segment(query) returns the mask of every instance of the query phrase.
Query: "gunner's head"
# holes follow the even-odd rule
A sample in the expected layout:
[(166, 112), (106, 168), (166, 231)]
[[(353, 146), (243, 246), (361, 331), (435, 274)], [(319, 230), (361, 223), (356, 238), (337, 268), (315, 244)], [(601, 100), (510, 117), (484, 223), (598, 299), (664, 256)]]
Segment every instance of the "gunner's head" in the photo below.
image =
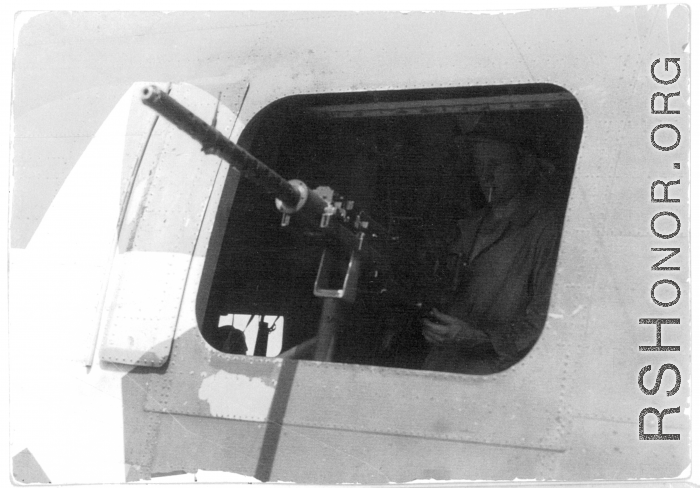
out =
[(495, 136), (482, 135), (476, 135), (470, 138), (472, 145), (472, 152), (475, 172), (481, 190), (488, 202), (493, 206), (504, 205), (522, 192), (526, 187), (529, 176), (532, 171), (531, 158), (526, 154), (518, 143), (512, 140)]

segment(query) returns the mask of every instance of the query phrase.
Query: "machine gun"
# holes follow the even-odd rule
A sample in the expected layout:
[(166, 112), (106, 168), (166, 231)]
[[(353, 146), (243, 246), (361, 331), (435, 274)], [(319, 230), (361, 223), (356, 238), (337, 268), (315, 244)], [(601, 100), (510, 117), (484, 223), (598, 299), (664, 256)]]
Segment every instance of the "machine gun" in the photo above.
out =
[(370, 266), (369, 273), (374, 279), (385, 283), (384, 289), (397, 289), (381, 251), (384, 244), (397, 240), (388, 231), (355, 205), (352, 200), (346, 199), (327, 187), (310, 190), (304, 182), (294, 179), (288, 181), (244, 149), (230, 140), (213, 126), (201, 119), (161, 89), (153, 85), (143, 88), (141, 101), (201, 144), (203, 153), (218, 156), (238, 170), (241, 175), (258, 185), (262, 191), (275, 199), (276, 207), (282, 214), (281, 226), (288, 226), (292, 217), (305, 227), (321, 233), (328, 243), (323, 252), (314, 287), (314, 294), (324, 300), (313, 357), (317, 360), (330, 361), (333, 357), (338, 326), (349, 303), (353, 303), (356, 298), (361, 267)]

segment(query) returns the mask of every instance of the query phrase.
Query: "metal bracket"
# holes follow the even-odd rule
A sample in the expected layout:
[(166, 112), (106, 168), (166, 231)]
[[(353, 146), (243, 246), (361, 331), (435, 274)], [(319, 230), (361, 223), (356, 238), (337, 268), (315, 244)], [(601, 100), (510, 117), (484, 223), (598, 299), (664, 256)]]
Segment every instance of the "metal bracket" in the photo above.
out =
[(324, 249), (316, 279), (314, 286), (314, 295), (318, 297), (327, 298), (337, 298), (350, 303), (354, 303), (357, 293), (357, 285), (359, 277), (361, 260), (359, 250), (353, 250), (348, 261), (342, 288), (330, 288), (330, 281), (333, 268), (339, 264), (338, 259), (331, 250)]
[(336, 207), (332, 205), (328, 205), (324, 210), (324, 212), (322, 216), (320, 224), (320, 228), (327, 228), (330, 222), (330, 220), (337, 211)]

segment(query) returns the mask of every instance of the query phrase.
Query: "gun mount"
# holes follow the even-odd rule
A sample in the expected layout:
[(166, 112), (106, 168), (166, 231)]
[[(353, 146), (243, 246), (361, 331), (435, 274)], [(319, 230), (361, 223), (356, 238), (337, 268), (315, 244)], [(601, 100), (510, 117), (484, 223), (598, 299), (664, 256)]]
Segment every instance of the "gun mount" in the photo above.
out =
[[(160, 88), (152, 85), (143, 88), (141, 101), (201, 144), (204, 153), (218, 156), (238, 170), (240, 174), (257, 185), (262, 192), (275, 199), (276, 207), (282, 214), (282, 226), (288, 226), (292, 216), (308, 229), (321, 233), (328, 242), (321, 259), (314, 288), (314, 294), (323, 299), (323, 311), (321, 315), (315, 349), (314, 360), (332, 360), (339, 315), (347, 312), (348, 307), (340, 302), (353, 303), (356, 297), (360, 268), (367, 263), (372, 267), (371, 274), (375, 279), (382, 280), (387, 284), (382, 289), (396, 288), (391, 277), (391, 272), (379, 249), (383, 244), (396, 240), (388, 231), (355, 205), (353, 201), (342, 197), (328, 187), (320, 187), (312, 191), (300, 180), (287, 180), (247, 151), (229, 139), (213, 126), (200, 118)], [(332, 279), (339, 269), (345, 269), (341, 287), (333, 286), (338, 281)]]

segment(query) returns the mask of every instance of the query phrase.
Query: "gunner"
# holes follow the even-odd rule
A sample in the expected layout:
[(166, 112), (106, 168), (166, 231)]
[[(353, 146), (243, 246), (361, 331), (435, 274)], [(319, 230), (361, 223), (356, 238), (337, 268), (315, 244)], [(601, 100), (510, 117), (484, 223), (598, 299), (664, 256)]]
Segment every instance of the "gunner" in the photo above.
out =
[(460, 235), (451, 248), (458, 267), (454, 289), (450, 292), (445, 310), (434, 309), (423, 320), (423, 336), (432, 346), (422, 367), (429, 370), (475, 374), (488, 374), (504, 370), (524, 357), (533, 346), (543, 329), (549, 304), (563, 219), (562, 213), (548, 209), (535, 184), (537, 160), (516, 141), (491, 135), (470, 136), (478, 184), (488, 203), (484, 208), (458, 223)]

